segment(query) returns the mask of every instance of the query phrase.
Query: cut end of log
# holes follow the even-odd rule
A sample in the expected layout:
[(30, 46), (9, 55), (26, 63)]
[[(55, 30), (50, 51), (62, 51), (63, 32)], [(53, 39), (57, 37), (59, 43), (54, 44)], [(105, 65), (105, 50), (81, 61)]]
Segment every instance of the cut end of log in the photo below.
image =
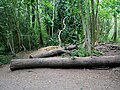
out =
[(11, 71), (14, 71), (17, 70), (11, 67), (10, 68)]
[(29, 58), (33, 58), (30, 54)]

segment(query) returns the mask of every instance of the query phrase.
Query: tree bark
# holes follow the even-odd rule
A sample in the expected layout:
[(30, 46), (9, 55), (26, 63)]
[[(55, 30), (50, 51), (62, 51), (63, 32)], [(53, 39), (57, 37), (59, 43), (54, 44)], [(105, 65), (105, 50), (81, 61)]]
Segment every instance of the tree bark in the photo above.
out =
[(32, 12), (32, 26), (34, 29), (35, 21), (35, 9), (34, 2), (36, 1), (32, 0), (31, 0)]
[(10, 70), (14, 71), (15, 70), (22, 69), (37, 68), (86, 68), (101, 67), (115, 67), (120, 66), (120, 56), (103, 56), (99, 57), (80, 57), (66, 58), (68, 57), (64, 58), (59, 57), (49, 58), (44, 58), (28, 59), (16, 59), (12, 60), (10, 66)]
[(115, 23), (114, 28), (114, 32), (113, 41), (116, 42), (117, 40), (117, 14), (115, 12), (114, 17), (114, 25)]
[(97, 3), (95, 18), (95, 27), (96, 33), (95, 31), (96, 36), (95, 40), (96, 38), (95, 43), (98, 41), (99, 35), (99, 34), (98, 21), (99, 17), (98, 19), (98, 13), (99, 9), (98, 11), (99, 5), (99, 0), (97, 0), (96, 4)]
[(42, 53), (38, 53), (35, 55), (30, 55), (29, 59), (30, 58), (43, 58), (47, 57), (56, 56), (62, 54), (66, 52), (64, 49), (56, 49), (54, 50), (46, 51)]
[(92, 49), (94, 49), (95, 42), (96, 38), (95, 31), (95, 15), (94, 4), (94, 0), (91, 0), (91, 26), (92, 24), (91, 29), (91, 39), (92, 43), (91, 41), (92, 45)]
[[(68, 53), (68, 51), (67, 50), (72, 50), (77, 48), (77, 45), (69, 45), (70, 46), (64, 47), (64, 48), (58, 48), (58, 49), (54, 49), (49, 51), (42, 51), (42, 52), (40, 51), (40, 52), (38, 52), (40, 50), (36, 51), (36, 54), (32, 54), (29, 56), (29, 58), (45, 58), (46, 57), (56, 56), (67, 52)], [(46, 48), (47, 48), (47, 47)], [(49, 48), (49, 47), (48, 48)], [(40, 52), (41, 52), (41, 53)]]
[(42, 37), (41, 25), (39, 12), (39, 2), (40, 1), (36, 0), (36, 8), (37, 12), (35, 13), (37, 13), (36, 17), (38, 26), (39, 32), (39, 45), (40, 47), (44, 45), (43, 36)]

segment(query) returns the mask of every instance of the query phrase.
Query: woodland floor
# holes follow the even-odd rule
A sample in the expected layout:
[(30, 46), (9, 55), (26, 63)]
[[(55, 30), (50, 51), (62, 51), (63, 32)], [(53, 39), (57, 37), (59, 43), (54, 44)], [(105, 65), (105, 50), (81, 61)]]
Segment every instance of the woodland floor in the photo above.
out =
[[(11, 72), (9, 69), (9, 65), (6, 65), (1, 68), (0, 69), (0, 90), (120, 90), (120, 67), (115, 68), (93, 69), (50, 69), (46, 68), (38, 69), (31, 69), (19, 70)], [(96, 49), (101, 50), (104, 54), (102, 55), (120, 55), (120, 48), (115, 45), (107, 44), (101, 44), (98, 46), (96, 46)], [(16, 58), (28, 58), (31, 52), (21, 52), (19, 53), (18, 53)]]

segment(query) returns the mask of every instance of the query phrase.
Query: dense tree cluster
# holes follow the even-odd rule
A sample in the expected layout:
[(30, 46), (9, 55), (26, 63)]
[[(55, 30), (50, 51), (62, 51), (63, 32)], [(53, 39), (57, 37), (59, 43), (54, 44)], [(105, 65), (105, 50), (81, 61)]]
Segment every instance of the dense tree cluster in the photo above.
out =
[(119, 32), (119, 25), (120, 14), (119, 16), (120, 10), (120, 1), (118, 0), (0, 0), (0, 51), (0, 55), (4, 55), (9, 53), (7, 52), (9, 52), (14, 55), (16, 53), (22, 50), (29, 50), (49, 45), (58, 45), (62, 46), (66, 44), (76, 44), (81, 45), (90, 53), (93, 48), (94, 50), (94, 46), (96, 42), (106, 42), (113, 41), (115, 42), (120, 41)]

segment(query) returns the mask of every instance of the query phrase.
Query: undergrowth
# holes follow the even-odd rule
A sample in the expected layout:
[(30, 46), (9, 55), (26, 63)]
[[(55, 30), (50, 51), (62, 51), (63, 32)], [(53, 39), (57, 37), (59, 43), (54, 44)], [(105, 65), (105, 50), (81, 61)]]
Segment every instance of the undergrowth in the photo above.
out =
[(10, 56), (0, 55), (0, 65), (9, 64), (11, 59), (11, 57)]
[(84, 48), (80, 47), (78, 49), (74, 50), (71, 51), (71, 52), (63, 54), (62, 56), (74, 56), (81, 57), (94, 56), (99, 56), (103, 55), (103, 52), (99, 51), (94, 49), (95, 50), (91, 50), (91, 52), (87, 52), (89, 51)]

